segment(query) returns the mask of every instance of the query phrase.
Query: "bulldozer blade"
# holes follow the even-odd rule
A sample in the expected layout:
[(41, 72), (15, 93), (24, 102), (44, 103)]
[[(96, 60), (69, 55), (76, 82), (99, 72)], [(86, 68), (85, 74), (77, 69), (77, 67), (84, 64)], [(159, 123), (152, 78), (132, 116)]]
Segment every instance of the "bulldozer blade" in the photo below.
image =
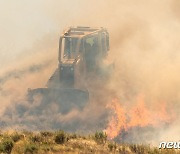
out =
[(75, 108), (75, 109), (82, 110), (89, 101), (89, 93), (88, 91), (84, 91), (79, 89), (59, 89), (43, 88), (39, 88), (37, 89), (29, 89), (28, 92), (28, 96), (27, 94), (28, 100), (29, 102), (33, 102), (35, 97), (35, 96), (40, 95), (41, 99), (38, 101), (40, 101), (40, 105), (44, 106), (50, 103), (54, 103), (54, 102), (58, 104), (60, 112), (63, 114), (65, 114), (69, 112), (71, 110)]

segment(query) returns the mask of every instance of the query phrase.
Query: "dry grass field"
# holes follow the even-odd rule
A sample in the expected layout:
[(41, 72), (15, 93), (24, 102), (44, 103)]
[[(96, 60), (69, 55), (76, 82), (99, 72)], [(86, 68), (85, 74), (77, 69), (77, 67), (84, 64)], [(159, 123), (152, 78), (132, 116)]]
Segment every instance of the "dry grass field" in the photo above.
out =
[(34, 132), (23, 131), (19, 132), (5, 132), (1, 133), (0, 138), (0, 152), (3, 153), (22, 154), (20, 153), (31, 154), (44, 154), (44, 153), (48, 154), (69, 153), (69, 154), (73, 153), (88, 154), (90, 153), (107, 154), (111, 153), (114, 154), (118, 153), (123, 154), (136, 154), (134, 153), (141, 154), (167, 154), (180, 153), (179, 151), (171, 150), (159, 150), (158, 148), (152, 147), (149, 145), (123, 144), (119, 144), (112, 141), (108, 140), (106, 135), (102, 132), (96, 132), (95, 134), (87, 135), (82, 135), (67, 133), (63, 131), (49, 132), (51, 131)]

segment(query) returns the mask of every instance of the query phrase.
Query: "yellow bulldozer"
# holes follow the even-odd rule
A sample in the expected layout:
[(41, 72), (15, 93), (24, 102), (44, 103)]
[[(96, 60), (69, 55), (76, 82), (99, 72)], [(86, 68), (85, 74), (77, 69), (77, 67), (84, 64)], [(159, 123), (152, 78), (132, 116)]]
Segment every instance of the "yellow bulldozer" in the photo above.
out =
[(108, 53), (109, 49), (109, 34), (106, 29), (101, 27), (97, 28), (93, 27), (85, 27), (80, 26), (76, 27), (71, 27), (64, 31), (59, 40), (59, 53), (58, 60), (59, 62), (58, 67), (48, 81), (45, 88), (29, 89), (28, 92), (28, 99), (30, 102), (34, 101), (35, 95), (42, 95), (41, 104), (47, 104), (51, 102), (55, 102), (59, 104), (61, 113), (64, 114), (68, 112), (73, 108), (81, 110), (88, 103), (89, 99), (89, 95), (88, 88), (86, 83), (88, 78), (92, 77), (93, 73), (93, 81), (99, 73), (100, 75), (103, 60), (105, 59)]

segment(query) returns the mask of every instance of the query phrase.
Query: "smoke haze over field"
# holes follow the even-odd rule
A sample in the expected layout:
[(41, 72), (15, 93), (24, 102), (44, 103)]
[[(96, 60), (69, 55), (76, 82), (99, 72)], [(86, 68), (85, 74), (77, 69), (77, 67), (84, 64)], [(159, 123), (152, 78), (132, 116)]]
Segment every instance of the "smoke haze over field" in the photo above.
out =
[[(130, 110), (138, 104), (137, 100), (139, 96), (143, 96), (143, 101), (148, 111), (148, 116), (159, 124), (157, 128), (151, 123), (154, 130), (152, 131), (158, 134), (150, 139), (153, 141), (162, 140), (179, 140), (179, 132), (180, 126), (178, 122), (180, 118), (180, 55), (180, 10), (180, 2), (177, 0), (165, 0), (161, 1), (153, 0), (149, 1), (141, 0), (116, 0), (112, 1), (108, 0), (91, 1), (83, 0), (70, 1), (64, 0), (45, 1), (41, 0), (22, 0), (16, 1), (0, 0), (0, 17), (1, 21), (0, 26), (0, 101), (1, 103), (0, 116), (1, 121), (6, 122), (17, 129), (16, 121), (21, 121), (22, 127), (36, 129), (38, 121), (33, 121), (34, 117), (26, 113), (24, 117), (19, 117), (18, 112), (24, 109), (20, 108), (12, 106), (17, 103), (20, 106), (28, 87), (32, 88), (43, 87), (57, 66), (58, 40), (63, 29), (68, 26), (74, 26), (78, 25), (106, 27), (110, 34), (110, 47), (109, 58), (115, 61), (115, 72), (112, 76), (111, 80), (107, 83), (107, 89), (113, 89), (118, 100), (119, 106), (125, 110)], [(62, 115), (56, 111), (56, 105), (52, 103), (51, 108), (45, 107), (40, 118), (42, 125), (38, 127), (44, 130), (45, 124), (49, 130), (52, 123), (47, 123), (46, 115), (56, 120), (54, 128), (60, 127), (62, 123), (67, 123), (74, 118), (74, 122), (69, 122), (68, 127), (73, 127), (78, 129), (78, 122), (83, 125), (83, 129), (90, 129), (95, 130), (108, 124), (111, 119), (110, 115), (107, 119), (107, 114), (102, 113), (107, 104), (112, 103), (104, 99), (99, 102), (94, 102), (81, 113), (75, 110), (66, 115)], [(171, 122), (165, 120), (159, 121), (160, 116), (154, 117), (163, 108), (165, 108), (167, 117), (171, 118)], [(129, 135), (125, 140), (129, 141), (131, 136), (134, 140), (139, 140), (137, 130), (130, 127)], [(147, 141), (146, 136), (150, 129), (145, 129), (142, 138)], [(32, 111), (37, 106), (31, 105), (32, 106), (25, 105), (28, 110)], [(7, 113), (7, 109), (11, 108), (12, 113)], [(96, 107), (96, 103), (100, 103), (102, 107)], [(115, 127), (120, 134), (121, 128)], [(33, 125), (22, 125), (26, 124), (30, 121)], [(171, 124), (167, 127), (166, 122)], [(10, 118), (6, 115), (12, 114)], [(102, 121), (102, 126), (98, 123)], [(108, 95), (105, 91), (104, 95)], [(92, 111), (95, 111), (91, 116)], [(0, 126), (3, 127), (3, 122)], [(128, 111), (125, 115), (130, 113)], [(101, 90), (100, 94), (103, 95)]]

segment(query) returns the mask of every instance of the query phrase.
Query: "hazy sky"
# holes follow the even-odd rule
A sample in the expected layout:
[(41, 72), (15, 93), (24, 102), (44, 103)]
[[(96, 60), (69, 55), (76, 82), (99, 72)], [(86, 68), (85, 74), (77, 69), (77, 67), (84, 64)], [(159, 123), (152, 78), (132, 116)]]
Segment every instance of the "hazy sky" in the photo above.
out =
[(27, 49), (31, 47), (34, 42), (38, 39), (41, 39), (42, 36), (49, 32), (51, 32), (57, 29), (57, 25), (54, 24), (44, 13), (44, 7), (42, 1), (38, 0), (39, 1), (33, 0), (32, 1), (24, 0), (12, 1), (0, 0), (0, 35), (0, 59), (1, 63), (9, 62), (11, 59), (16, 58), (25, 49)]

